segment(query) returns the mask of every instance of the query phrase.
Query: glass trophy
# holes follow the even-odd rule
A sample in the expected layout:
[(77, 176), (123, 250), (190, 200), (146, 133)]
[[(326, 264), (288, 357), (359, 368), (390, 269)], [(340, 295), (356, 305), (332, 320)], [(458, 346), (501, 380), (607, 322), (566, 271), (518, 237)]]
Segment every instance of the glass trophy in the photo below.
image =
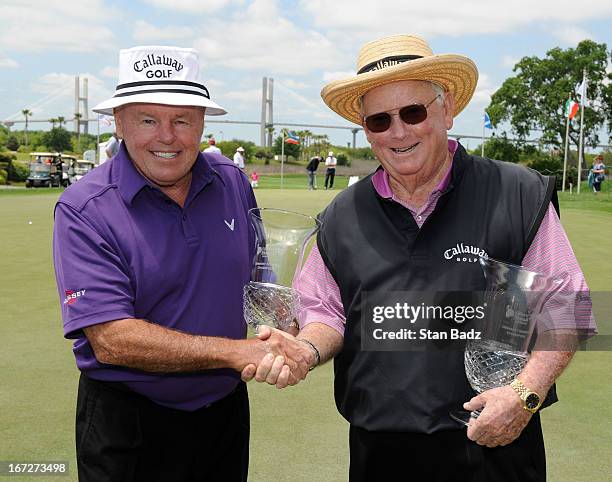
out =
[(319, 221), (311, 216), (279, 209), (267, 208), (254, 208), (249, 211), (250, 219), (255, 233), (256, 251), (253, 261), (251, 280), (244, 288), (243, 296), (245, 321), (257, 331), (259, 325), (266, 325), (286, 331), (297, 321), (299, 310), (299, 296), (291, 286), (294, 278), (300, 271), (306, 250), (319, 228)]
[[(483, 304), (485, 315), (482, 323), (480, 340), (469, 340), (466, 345), (464, 355), (464, 365), (467, 378), (472, 388), (478, 393), (494, 388), (509, 385), (523, 369), (529, 357), (529, 350), (533, 343), (533, 336), (536, 319), (548, 299), (561, 288), (568, 275), (564, 274), (556, 279), (531, 271), (519, 266), (481, 257), (479, 262), (483, 270), (486, 282)], [(454, 410), (450, 412), (451, 417), (462, 424), (468, 425), (471, 418), (477, 418), (481, 411)]]

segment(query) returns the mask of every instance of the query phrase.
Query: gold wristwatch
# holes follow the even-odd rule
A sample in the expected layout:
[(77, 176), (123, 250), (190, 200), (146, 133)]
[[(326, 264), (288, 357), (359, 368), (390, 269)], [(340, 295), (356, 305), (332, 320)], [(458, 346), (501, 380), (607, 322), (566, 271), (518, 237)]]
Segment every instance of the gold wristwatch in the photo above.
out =
[(523, 408), (528, 411), (534, 413), (539, 409), (542, 403), (542, 400), (539, 394), (527, 388), (523, 384), (519, 379), (516, 379), (511, 382), (510, 386), (515, 390), (521, 399), (523, 403)]

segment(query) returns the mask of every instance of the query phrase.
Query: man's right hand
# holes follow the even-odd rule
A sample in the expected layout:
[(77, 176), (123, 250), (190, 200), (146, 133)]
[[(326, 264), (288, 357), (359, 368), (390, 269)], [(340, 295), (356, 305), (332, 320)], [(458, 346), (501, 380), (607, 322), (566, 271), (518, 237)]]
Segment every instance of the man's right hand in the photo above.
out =
[[(249, 363), (242, 368), (241, 376), (244, 381), (248, 381), (254, 378), (259, 382), (265, 382), (283, 389), (288, 385), (295, 385), (305, 378), (309, 369), (314, 364), (314, 355), (307, 345), (299, 341), (293, 336), (285, 332), (266, 326), (261, 326), (254, 342), (263, 343), (268, 353), (255, 363)], [(256, 348), (261, 349), (261, 345), (255, 345)], [(247, 342), (252, 343), (249, 339)]]

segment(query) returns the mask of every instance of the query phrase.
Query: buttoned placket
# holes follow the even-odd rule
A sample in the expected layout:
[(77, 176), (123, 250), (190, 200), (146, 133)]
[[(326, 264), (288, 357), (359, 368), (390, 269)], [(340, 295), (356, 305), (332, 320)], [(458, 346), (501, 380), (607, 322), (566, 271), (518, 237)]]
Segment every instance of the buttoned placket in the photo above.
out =
[(150, 189), (155, 198), (163, 201), (164, 205), (172, 214), (174, 216), (178, 215), (180, 219), (182, 231), (185, 238), (186, 243), (191, 246), (195, 246), (199, 244), (199, 239), (192, 221), (192, 216), (190, 216), (190, 211), (189, 207), (191, 203), (187, 204), (182, 208), (175, 202), (159, 190), (155, 189)]

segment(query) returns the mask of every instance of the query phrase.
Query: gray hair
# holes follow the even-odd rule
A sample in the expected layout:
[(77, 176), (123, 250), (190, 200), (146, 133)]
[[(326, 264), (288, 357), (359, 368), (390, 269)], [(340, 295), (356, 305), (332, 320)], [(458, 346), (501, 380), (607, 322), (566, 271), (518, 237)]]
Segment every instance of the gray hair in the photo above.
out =
[[(436, 103), (443, 105), (444, 103), (446, 91), (442, 86), (434, 82), (428, 81), (431, 85), (434, 92), (438, 96), (436, 99)], [(363, 98), (365, 94), (359, 98), (360, 114), (362, 118), (364, 117)]]

